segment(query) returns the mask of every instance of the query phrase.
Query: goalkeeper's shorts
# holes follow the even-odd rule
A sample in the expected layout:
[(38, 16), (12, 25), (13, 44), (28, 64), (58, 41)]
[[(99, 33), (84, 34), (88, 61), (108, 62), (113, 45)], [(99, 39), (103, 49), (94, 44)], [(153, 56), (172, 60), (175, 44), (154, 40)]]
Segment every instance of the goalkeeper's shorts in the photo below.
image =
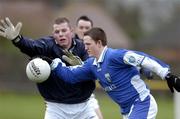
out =
[(90, 104), (88, 99), (86, 102), (74, 104), (66, 104), (50, 102), (46, 102), (46, 107), (45, 118), (43, 119), (98, 119), (98, 118), (94, 109)]

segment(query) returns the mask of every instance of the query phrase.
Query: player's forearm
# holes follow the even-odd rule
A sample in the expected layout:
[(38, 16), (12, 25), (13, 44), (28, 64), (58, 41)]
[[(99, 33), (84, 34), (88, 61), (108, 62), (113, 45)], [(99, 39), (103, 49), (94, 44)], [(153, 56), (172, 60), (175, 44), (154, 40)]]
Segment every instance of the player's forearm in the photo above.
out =
[(13, 43), (16, 47), (20, 49), (21, 51), (22, 52), (27, 55), (31, 57), (38, 55), (42, 55), (45, 54), (45, 45), (46, 47), (45, 43), (39, 41), (42, 39), (36, 40), (38, 41), (34, 40), (33, 40), (29, 38), (21, 36), (19, 41), (18, 42), (14, 42), (13, 40)]
[(154, 60), (147, 57), (145, 57), (141, 64), (141, 66), (150, 70), (154, 72), (163, 79), (164, 79), (166, 75), (170, 72), (169, 69), (169, 67), (164, 67), (162, 66)]
[(164, 78), (169, 72), (169, 66), (163, 62), (155, 58), (150, 58), (152, 57), (144, 53), (136, 53), (132, 51), (130, 51), (126, 53), (124, 57), (124, 61), (125, 63), (136, 67), (140, 67), (145, 68), (155, 73), (163, 79), (164, 79)]
[(72, 83), (76, 83), (79, 81), (75, 79), (77, 79), (75, 75), (65, 67), (62, 68), (61, 64), (59, 64), (55, 69), (54, 68), (52, 72), (60, 79), (65, 81), (66, 82)]
[(51, 69), (53, 69), (53, 73), (58, 77), (63, 80), (70, 83), (75, 83), (88, 80), (94, 80), (95, 78), (93, 74), (92, 74), (88, 68), (82, 68), (83, 66), (84, 65), (80, 66), (81, 65), (76, 66), (72, 66), (68, 67), (63, 64), (61, 60), (57, 66), (54, 66), (56, 67)]

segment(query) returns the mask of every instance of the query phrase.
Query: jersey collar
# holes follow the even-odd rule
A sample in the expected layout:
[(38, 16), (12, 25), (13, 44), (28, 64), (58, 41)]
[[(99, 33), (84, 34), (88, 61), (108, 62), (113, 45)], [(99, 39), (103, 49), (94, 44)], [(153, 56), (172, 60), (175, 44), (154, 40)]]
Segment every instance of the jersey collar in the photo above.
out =
[(101, 53), (101, 54), (98, 60), (95, 58), (93, 64), (94, 65), (98, 66), (96, 65), (100, 63), (103, 62), (104, 58), (108, 48), (106, 47), (108, 46), (105, 46), (102, 52)]
[(74, 38), (72, 40), (72, 44), (70, 48), (69, 47), (69, 51), (73, 51), (74, 47), (76, 46), (76, 42)]

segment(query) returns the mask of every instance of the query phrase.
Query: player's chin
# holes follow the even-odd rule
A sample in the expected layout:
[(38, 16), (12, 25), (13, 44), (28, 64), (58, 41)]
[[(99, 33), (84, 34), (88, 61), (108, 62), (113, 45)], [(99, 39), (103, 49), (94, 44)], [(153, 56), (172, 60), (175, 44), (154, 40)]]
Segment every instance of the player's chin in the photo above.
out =
[(92, 54), (88, 52), (88, 54), (91, 58), (92, 57), (94, 56)]
[(68, 45), (68, 43), (64, 42), (60, 42), (58, 43), (61, 47), (66, 48)]

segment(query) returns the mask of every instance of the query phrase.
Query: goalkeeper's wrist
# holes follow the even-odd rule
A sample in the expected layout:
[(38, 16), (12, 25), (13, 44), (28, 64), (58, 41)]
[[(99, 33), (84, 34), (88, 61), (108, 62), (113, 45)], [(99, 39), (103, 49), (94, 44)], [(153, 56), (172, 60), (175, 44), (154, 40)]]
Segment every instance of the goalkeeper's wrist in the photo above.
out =
[(23, 36), (19, 35), (15, 37), (12, 41), (15, 43), (16, 43), (20, 41), (22, 37)]

